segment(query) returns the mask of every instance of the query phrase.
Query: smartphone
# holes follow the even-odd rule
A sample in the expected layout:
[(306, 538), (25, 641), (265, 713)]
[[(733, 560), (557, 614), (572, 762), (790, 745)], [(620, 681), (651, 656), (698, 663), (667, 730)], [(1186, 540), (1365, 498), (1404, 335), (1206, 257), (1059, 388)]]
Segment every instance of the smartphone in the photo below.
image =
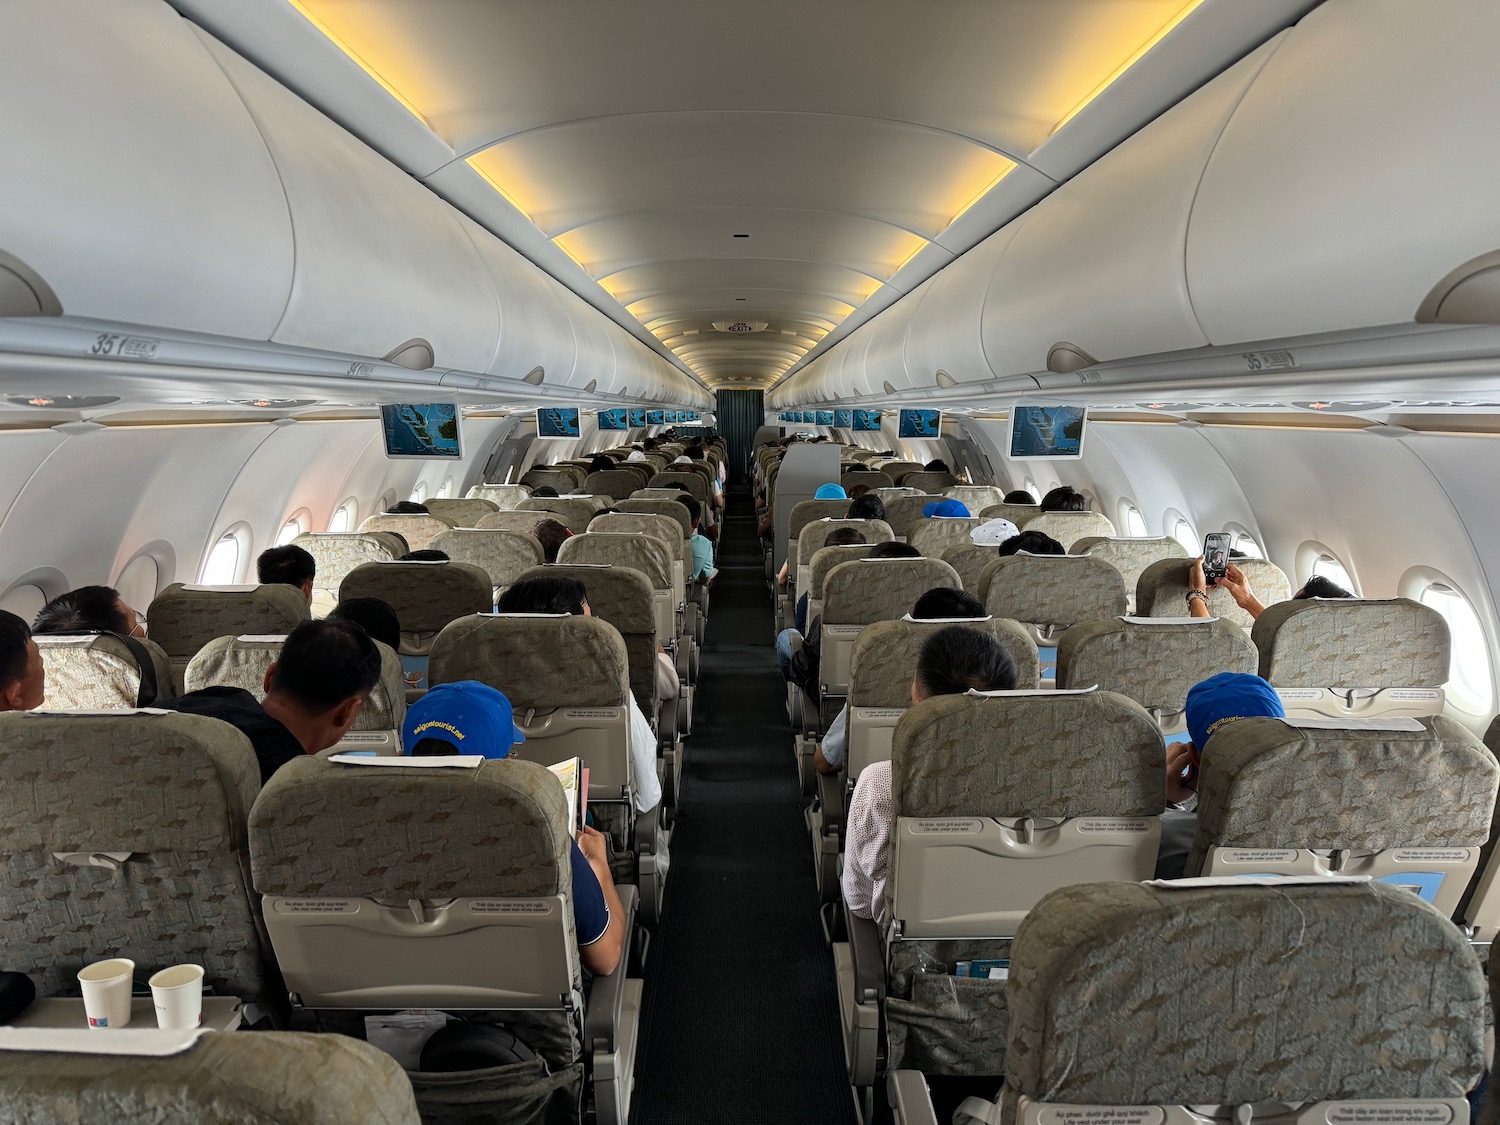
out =
[(1204, 537), (1203, 571), (1208, 582), (1213, 583), (1226, 575), (1232, 538), (1229, 533), (1210, 533)]

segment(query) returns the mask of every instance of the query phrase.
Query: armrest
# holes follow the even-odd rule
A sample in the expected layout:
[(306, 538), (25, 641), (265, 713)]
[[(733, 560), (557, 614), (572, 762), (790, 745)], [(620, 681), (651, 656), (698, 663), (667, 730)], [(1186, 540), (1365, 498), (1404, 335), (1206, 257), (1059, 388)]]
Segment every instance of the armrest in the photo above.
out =
[(827, 774), (817, 772), (817, 790), (821, 809), (825, 836), (835, 836), (842, 840), (845, 817), (845, 782), (842, 772)]
[(879, 928), (873, 920), (853, 915), (846, 902), (843, 906), (854, 978), (855, 1003), (882, 1002), (886, 995), (886, 978), (884, 952)]
[(617, 968), (611, 974), (594, 976), (584, 1017), (583, 1041), (592, 1051), (607, 1053), (614, 1051), (621, 1022), (625, 989), (624, 984), (633, 940), (638, 902), (637, 888), (628, 884), (616, 884), (616, 891), (624, 911), (625, 942)]
[[(634, 851), (639, 855), (656, 853), (661, 810), (659, 803), (646, 812), (637, 814), (635, 819), (634, 842)], [(662, 762), (658, 760), (658, 774), (663, 772)]]
[(887, 1095), (896, 1125), (939, 1125), (925, 1078), (918, 1070), (894, 1070), (887, 1075)]

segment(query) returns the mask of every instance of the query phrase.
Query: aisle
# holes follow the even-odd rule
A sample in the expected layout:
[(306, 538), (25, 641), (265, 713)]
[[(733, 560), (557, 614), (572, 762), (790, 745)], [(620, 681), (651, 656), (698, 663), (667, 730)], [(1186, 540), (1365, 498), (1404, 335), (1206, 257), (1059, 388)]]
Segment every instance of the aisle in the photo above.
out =
[(833, 1125), (855, 1121), (842, 1054), (831, 958), (819, 931), (810, 846), (796, 780), (781, 683), (772, 652), (772, 618), (748, 490), (733, 491), (700, 679), (701, 715), (685, 761), (682, 815), (674, 836), (666, 918), (652, 945), (632, 1120), (637, 1125), (711, 1123), (754, 1125), (802, 1121)]

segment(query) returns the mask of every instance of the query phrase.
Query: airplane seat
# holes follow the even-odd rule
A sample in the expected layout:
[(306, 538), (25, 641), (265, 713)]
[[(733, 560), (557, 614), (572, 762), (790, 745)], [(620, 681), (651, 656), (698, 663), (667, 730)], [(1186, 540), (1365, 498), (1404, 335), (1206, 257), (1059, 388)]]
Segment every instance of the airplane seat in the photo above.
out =
[(778, 631), (790, 623), (794, 603), (792, 599), (793, 590), (800, 586), (800, 569), (804, 564), (799, 548), (801, 534), (807, 526), (825, 519), (843, 521), (846, 517), (849, 504), (848, 500), (824, 500), (808, 499), (797, 502), (791, 509), (788, 519), (786, 564), (788, 577), (787, 587), (777, 592), (775, 628)]
[(457, 528), (474, 528), (482, 517), (500, 510), (499, 505), (491, 500), (482, 498), (464, 497), (466, 498), (434, 498), (423, 502), (432, 515)]
[(1006, 518), (1023, 530), (1027, 522), (1041, 514), (1041, 508), (1035, 504), (1011, 504), (1004, 501), (987, 506), (979, 511), (979, 518), (983, 521), (999, 518)]
[(919, 489), (930, 496), (941, 495), (947, 490), (959, 484), (958, 478), (950, 472), (937, 472), (922, 470), (903, 473), (898, 482), (904, 487)]
[[(1147, 617), (1176, 617), (1185, 614), (1189, 575), (1193, 560), (1185, 557), (1167, 557), (1151, 562), (1141, 571), (1135, 587), (1135, 614)], [(1293, 591), (1287, 576), (1279, 567), (1267, 560), (1238, 559), (1233, 562), (1241, 570), (1260, 601), (1267, 607), (1289, 600)], [(1230, 621), (1249, 631), (1256, 620), (1238, 605), (1225, 588), (1208, 590), (1208, 609), (1213, 616)]]
[(708, 479), (704, 474), (690, 469), (686, 466), (676, 466), (657, 473), (648, 483), (650, 489), (670, 489), (677, 491), (673, 486), (677, 484), (683, 484), (700, 504), (706, 504), (710, 502), (712, 494)]
[(556, 517), (551, 513), (517, 509), (497, 511), (482, 518), (474, 530), (493, 531), (503, 531), (534, 538), (534, 531), (538, 524), (544, 520)]
[(1407, 888), (1451, 918), (1478, 867), (1480, 850), (1489, 838), (1500, 772), (1495, 756), (1464, 726), (1443, 716), (1347, 721), (1253, 718), (1231, 723), (1215, 733), (1201, 759), (1197, 830), (1185, 864), (1187, 876), (1369, 876), (1377, 881)]
[(538, 520), (549, 517), (565, 524), (575, 536), (585, 532), (600, 505), (595, 503), (593, 498), (571, 496), (554, 498), (529, 498), (518, 505), (517, 511), (540, 513)]
[(206, 969), (205, 988), (249, 1002), (268, 1002), (274, 993), (258, 908), (251, 895), (245, 821), (261, 783), (256, 756), (247, 737), (221, 720), (173, 712), (147, 711), (105, 713), (32, 711), (0, 714), (0, 862), (5, 892), (5, 968), (29, 974), (41, 997), (77, 995), (76, 973), (101, 958), (128, 957), (136, 962), (138, 980), (174, 964), (192, 962)]
[(620, 499), (628, 497), (637, 489), (643, 486), (646, 482), (639, 473), (624, 467), (610, 470), (592, 472), (586, 478), (583, 486), (587, 492), (596, 495), (604, 495), (614, 499)]
[(641, 887), (644, 915), (653, 922), (659, 917), (665, 862), (658, 873), (658, 857), (665, 852), (665, 840), (658, 837), (659, 805), (638, 814), (632, 801), (640, 786), (631, 749), (630, 682), (629, 654), (621, 634), (604, 619), (579, 615), (488, 614), (459, 619), (444, 629), (433, 644), (430, 674), (433, 685), (476, 679), (505, 693), (527, 741), (513, 745), (509, 757), (548, 766), (576, 756), (590, 771), (588, 806), (595, 814), (596, 826), (610, 838), (612, 871)]
[(1050, 536), (1062, 544), (1064, 550), (1071, 551), (1075, 543), (1086, 537), (1114, 537), (1116, 533), (1113, 523), (1103, 514), (1095, 512), (1066, 512), (1050, 511), (1041, 513), (1027, 520), (1023, 530), (1039, 531)]
[(677, 582), (680, 572), (674, 564), (671, 548), (667, 542), (648, 535), (600, 532), (589, 532), (564, 541), (557, 560), (560, 564), (628, 567), (642, 573), (653, 588), (657, 638), (665, 645), (673, 647), (679, 675), (686, 683), (696, 681), (691, 659), (691, 645), (684, 631), (684, 592)]
[(495, 604), (490, 574), (476, 566), (461, 562), (396, 562), (367, 563), (350, 572), (340, 587), (340, 601), (356, 597), (374, 597), (386, 602), (395, 612), (401, 627), (401, 645), (399, 651), (406, 669), (408, 689), (418, 691), (425, 687), (431, 645), (439, 632), (447, 623), (467, 615), (489, 613)]
[[(1112, 619), (1125, 614), (1126, 594), (1121, 574), (1105, 561), (1081, 556), (1031, 555), (1024, 552), (995, 559), (982, 570), (975, 595), (984, 603), (987, 612), (995, 616), (1012, 619), (1034, 627), (1039, 644), (1053, 650), (1062, 631), (1079, 622)], [(1043, 653), (1044, 666), (1055, 660), (1055, 652)]]
[(692, 534), (691, 520), (686, 506), (674, 500), (637, 499), (633, 497), (617, 502), (614, 506), (621, 512), (626, 513), (659, 515), (671, 519), (678, 524), (685, 540)]
[(562, 467), (550, 467), (552, 468), (530, 469), (520, 477), (519, 483), (531, 489), (533, 493), (540, 487), (550, 487), (556, 489), (560, 495), (574, 491), (580, 482), (575, 477), (573, 473)]
[(282, 584), (212, 587), (175, 583), (162, 590), (151, 603), (147, 613), (151, 638), (167, 653), (172, 672), (173, 694), (182, 694), (186, 667), (196, 653), (212, 640), (224, 635), (285, 635), (301, 623), (310, 619), (310, 607), (300, 588)]
[(1156, 725), (1137, 703), (1112, 693), (998, 692), (931, 698), (909, 709), (895, 727), (890, 759), (891, 819), (883, 926), (845, 910), (850, 942), (835, 944), (835, 964), (851, 1083), (871, 1087), (878, 1077), (879, 1027), (883, 1008), (887, 1067), (950, 1076), (1000, 1076), (1005, 1072), (1006, 982), (984, 973), (960, 976), (960, 963), (1008, 962), (1014, 936), (1030, 909), (1050, 891), (1075, 883), (1149, 878), (1155, 866), (1164, 798), (1164, 745)]
[[(1261, 886), (1095, 883), (1063, 887), (1040, 901), (1019, 929), (1011, 954), (1011, 1019), (1006, 1032), (1004, 1086), (996, 1102), (967, 1098), (952, 1118), (956, 1125), (1025, 1125), (1092, 1119), (1165, 1122), (1265, 1118), (1286, 1121), (1467, 1121), (1466, 1095), (1485, 1074), (1485, 979), (1477, 957), (1439, 914), (1395, 888), (1360, 884)], [(918, 1074), (893, 1075), (898, 1125), (936, 1125)], [(1410, 1002), (1370, 1002), (1390, 995)]]
[(163, 648), (147, 638), (128, 638), (108, 633), (32, 635), (42, 654), (45, 666), (44, 706), (51, 710), (132, 710), (171, 698), (176, 694), (170, 660)]
[[(812, 552), (805, 568), (807, 579), (805, 588), (808, 598), (805, 621), (808, 630), (812, 627), (813, 622), (821, 618), (824, 589), (828, 572), (841, 563), (866, 558), (878, 543), (821, 546)], [(789, 626), (794, 625), (794, 621), (788, 621)]]
[[(287, 764), (264, 788), (250, 816), (250, 851), (256, 890), (262, 895), (270, 936), (295, 1008), (315, 1014), (322, 1024), (353, 1023), (366, 1013), (409, 1008), (463, 1010), (467, 1023), (501, 1023), (538, 1055), (536, 1059), (476, 1071), (412, 1075), (419, 1103), (439, 1120), (507, 1120), (518, 1104), (549, 1104), (554, 1096), (577, 1115), (586, 1082), (592, 1082), (600, 1121), (624, 1125), (639, 1011), (639, 982), (626, 980), (627, 956), (613, 974), (594, 977), (585, 1006), (572, 903), (569, 812), (562, 787), (546, 768), (514, 756), (468, 768), (371, 767), (307, 757)], [(628, 917), (610, 922), (625, 925), (628, 952), (636, 895), (630, 887), (620, 888)]]
[(826, 544), (828, 536), (840, 528), (849, 527), (862, 532), (868, 545), (892, 541), (895, 535), (889, 525), (883, 520), (852, 519), (836, 516), (826, 516), (802, 526), (796, 537), (795, 544), (797, 562), (795, 572), (789, 562), (788, 571), (796, 586), (788, 594), (793, 603), (810, 589), (811, 574), (810, 569), (812, 559)]
[(1335, 718), (1402, 715), (1421, 717), (1443, 713), (1445, 698), (1443, 686), (1449, 678), (1451, 641), (1446, 621), (1436, 610), (1412, 600), (1305, 599), (1271, 604), (1256, 620), (1250, 634), (1259, 652), (1259, 674), (1276, 687), (1289, 714)]
[[(185, 671), (185, 690), (189, 692), (215, 686), (228, 686), (244, 689), (261, 702), (265, 695), (264, 684), (266, 672), (279, 656), (285, 636), (224, 636), (211, 641), (192, 658)], [(405, 676), (399, 655), (386, 644), (376, 641), (381, 658), (381, 674), (349, 732), (333, 751), (371, 750), (378, 754), (394, 755), (401, 752), (401, 727), (406, 708)]]
[[(674, 587), (682, 590), (686, 617), (685, 628), (697, 645), (701, 646), (706, 636), (707, 602), (704, 585), (689, 578), (693, 568), (692, 553), (679, 521), (665, 513), (612, 513), (595, 517), (589, 526), (589, 532), (608, 533), (642, 534), (656, 538), (667, 544), (672, 554)], [(687, 515), (685, 505), (677, 504), (683, 515)]]
[(530, 496), (530, 487), (519, 484), (503, 484), (483, 483), (472, 486), (467, 493), (467, 497), (486, 499), (496, 504), (499, 510), (511, 510), (522, 500)]
[(981, 523), (977, 518), (923, 517), (913, 521), (909, 526), (906, 541), (927, 557), (941, 559), (948, 548), (972, 543), (970, 532)]
[(943, 490), (942, 496), (963, 503), (973, 515), (977, 515), (987, 507), (1002, 503), (1006, 491), (998, 486), (977, 484), (956, 484)]
[(409, 550), (403, 538), (389, 532), (352, 533), (302, 533), (292, 540), (292, 544), (306, 550), (314, 557), (316, 569), (314, 583), (313, 616), (326, 616), (337, 604), (337, 593), (339, 585), (350, 570), (364, 562), (396, 560)]
[(445, 552), (452, 561), (466, 563), (480, 568), (489, 575), (494, 597), (514, 583), (523, 571), (542, 564), (545, 556), (540, 542), (528, 533), (495, 529), (455, 528), (441, 534), (432, 541), (432, 548)]
[(920, 463), (898, 460), (889, 460), (881, 462), (878, 466), (879, 470), (891, 477), (897, 487), (906, 487), (903, 480), (908, 474), (924, 472), (924, 466)]
[(1062, 690), (1094, 686), (1131, 698), (1152, 714), (1166, 735), (1181, 735), (1186, 729), (1183, 713), (1188, 692), (1196, 684), (1222, 672), (1256, 673), (1257, 652), (1248, 635), (1235, 624), (1212, 618), (1153, 619), (1127, 618), (1082, 621), (1065, 630), (1057, 644), (1056, 687)]
[(987, 565), (998, 557), (996, 546), (983, 546), (973, 543), (966, 536), (965, 540), (946, 547), (939, 556), (955, 570), (963, 584), (962, 588), (970, 593), (976, 593), (980, 577)]
[(360, 525), (359, 532), (394, 532), (403, 539), (409, 552), (428, 549), (433, 538), (452, 527), (452, 523), (435, 515), (391, 513), (380, 513), (367, 517)]
[[(1169, 536), (1150, 538), (1133, 538), (1088, 536), (1076, 541), (1069, 549), (1069, 554), (1088, 555), (1104, 559), (1120, 571), (1133, 607), (1140, 578), (1147, 567), (1162, 559), (1188, 558), (1188, 551), (1176, 539)], [(1186, 614), (1186, 605), (1179, 607), (1181, 614)]]
[(411, 1081), (392, 1056), (367, 1043), (345, 1035), (277, 1031), (248, 1034), (204, 1034), (178, 1052), (161, 1055), (143, 1046), (139, 1054), (113, 1052), (122, 1045), (114, 1035), (81, 1044), (70, 1032), (36, 1030), (32, 1050), (0, 1050), (0, 1119), (15, 1122), (75, 1121), (151, 1122), (155, 1125), (227, 1125), (231, 1122), (280, 1122), (299, 1125), (360, 1121), (390, 1125), (421, 1125)]
[(855, 487), (863, 485), (873, 490), (894, 487), (894, 482), (889, 475), (883, 472), (869, 470), (862, 466), (848, 469), (841, 473), (840, 483), (847, 493), (852, 491)]
[(886, 519), (897, 539), (907, 542), (913, 525), (923, 518), (923, 508), (932, 501), (932, 496), (924, 492), (913, 492), (904, 490), (881, 498), (886, 510)]

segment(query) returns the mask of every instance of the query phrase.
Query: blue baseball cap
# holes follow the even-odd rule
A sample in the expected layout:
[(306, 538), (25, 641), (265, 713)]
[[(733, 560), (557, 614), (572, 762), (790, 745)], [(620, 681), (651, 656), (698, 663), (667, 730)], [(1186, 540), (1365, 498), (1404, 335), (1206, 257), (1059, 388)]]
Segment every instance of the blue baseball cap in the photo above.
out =
[(460, 681), (433, 686), (420, 698), (408, 706), (402, 728), (402, 751), (409, 756), (417, 743), (430, 737), (451, 743), (454, 753), (477, 754), (489, 759), (505, 759), (513, 744), (526, 741), (523, 731), (514, 724), (512, 705), (504, 694), (488, 685), (475, 681)]
[(847, 494), (841, 485), (836, 483), (828, 483), (819, 487), (815, 493), (814, 498), (820, 500), (842, 500), (847, 499)]
[(971, 515), (964, 503), (951, 499), (943, 499), (927, 503), (923, 508), (923, 516), (929, 518), (937, 517), (944, 518), (967, 518)]
[(1243, 718), (1263, 717), (1284, 718), (1285, 712), (1280, 697), (1269, 683), (1258, 675), (1239, 673), (1220, 673), (1193, 686), (1188, 692), (1185, 709), (1186, 724), (1195, 748), (1201, 753), (1210, 737), (1221, 727)]

